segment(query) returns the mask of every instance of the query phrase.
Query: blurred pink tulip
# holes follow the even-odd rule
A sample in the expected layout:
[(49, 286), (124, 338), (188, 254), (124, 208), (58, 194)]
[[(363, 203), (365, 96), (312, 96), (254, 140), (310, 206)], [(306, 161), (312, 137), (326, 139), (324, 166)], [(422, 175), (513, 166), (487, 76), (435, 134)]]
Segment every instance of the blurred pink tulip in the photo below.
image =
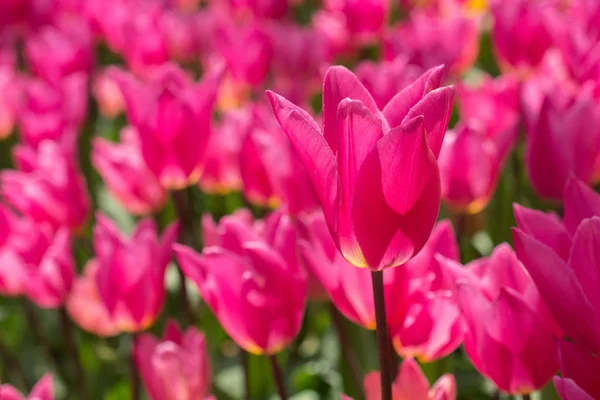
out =
[(94, 138), (92, 146), (92, 163), (103, 179), (107, 187), (130, 213), (137, 215), (145, 215), (161, 209), (167, 199), (167, 193), (158, 180), (148, 169), (145, 164), (141, 153), (139, 135), (134, 127), (128, 126), (121, 130), (121, 143), (115, 143), (100, 137)]
[(23, 98), (17, 104), (18, 119), (20, 124), (19, 134), (24, 143), (30, 146), (37, 147), (43, 141), (47, 139), (55, 141), (62, 140), (75, 141), (86, 116), (87, 110), (87, 77), (82, 73), (74, 73), (56, 83), (50, 83), (40, 79), (30, 78), (23, 83)]
[(326, 59), (332, 60), (341, 55), (346, 53), (352, 49), (352, 37), (346, 25), (346, 21), (343, 14), (329, 12), (326, 10), (320, 10), (315, 12), (312, 18), (312, 25), (315, 31), (322, 40), (325, 48)]
[(0, 206), (0, 230), (2, 234), (0, 241), (0, 293), (11, 296), (24, 294), (36, 304), (44, 308), (56, 308), (62, 305), (72, 286), (75, 270), (71, 249), (69, 230), (62, 228), (55, 233), (50, 226), (38, 223), (26, 217), (19, 217), (7, 208)]
[(192, 61), (197, 57), (199, 48), (198, 39), (195, 31), (196, 27), (194, 25), (196, 21), (194, 14), (187, 14), (173, 10), (165, 10), (162, 15), (160, 21), (161, 29), (166, 39), (168, 51), (171, 59), (187, 62)]
[(145, 330), (154, 323), (163, 304), (165, 295), (164, 278), (166, 268), (171, 256), (171, 245), (175, 241), (178, 230), (177, 224), (172, 224), (165, 229), (161, 239), (159, 239), (155, 225), (151, 219), (144, 219), (137, 226), (132, 236), (127, 238), (122, 235), (112, 221), (98, 213), (93, 239), (96, 256), (89, 263), (98, 265), (96, 281), (100, 296), (113, 321), (121, 331), (134, 332)]
[(468, 327), (464, 342), (466, 352), (478, 371), (491, 380), (502, 390), (512, 394), (528, 394), (543, 387), (558, 369), (558, 361), (555, 350), (555, 335), (559, 335), (559, 329), (547, 309), (531, 278), (523, 268), (508, 245), (502, 245), (495, 249), (490, 257), (478, 259), (466, 266), (468, 274), (459, 279), (456, 290), (457, 299)]
[(308, 113), (275, 93), (268, 92), (276, 116), (304, 164), (316, 190), (328, 224), (338, 247), (345, 258), (354, 265), (378, 270), (403, 264), (418, 253), (429, 237), (439, 211), (440, 185), (437, 159), (450, 115), (454, 96), (454, 87), (439, 87), (442, 67), (431, 69), (398, 94), (380, 111), (369, 93), (350, 70), (338, 66), (330, 68), (325, 77), (323, 99), (323, 132)]
[(442, 199), (449, 207), (458, 212), (468, 214), (474, 214), (479, 212), (487, 206), (495, 191), (509, 147), (502, 148), (494, 140), (487, 137), (482, 126), (472, 121), (470, 124), (460, 124), (454, 129), (448, 132), (442, 146), (438, 161), (440, 170)]
[(79, 72), (87, 76), (91, 73), (94, 63), (94, 59), (92, 35), (87, 26), (81, 21), (71, 18), (64, 18), (57, 26), (46, 25), (33, 34), (28, 36), (25, 45), (25, 51), (27, 62), (33, 74), (47, 81), (56, 83), (73, 73)]
[(307, 295), (306, 277), (297, 260), (295, 248), (295, 234), (289, 217), (277, 213), (265, 222), (261, 234), (248, 223), (247, 217), (241, 213), (229, 217), (220, 223), (221, 234), (212, 237), (221, 244), (206, 246), (201, 256), (189, 248), (176, 244), (174, 248), (178, 262), (186, 275), (197, 285), (203, 298), (216, 315), (225, 330), (239, 346), (251, 353), (273, 355), (287, 346), (299, 332), (303, 318)]
[(490, 0), (490, 8), (493, 19), (492, 36), (492, 41), (499, 65), (505, 71), (516, 71), (520, 74), (527, 74), (540, 63), (547, 49), (553, 45), (553, 39), (547, 19), (547, 14), (554, 11), (556, 2), (541, 0)]
[(82, 329), (97, 336), (103, 337), (119, 335), (120, 331), (119, 327), (115, 321), (113, 321), (100, 296), (97, 284), (97, 276), (99, 264), (95, 262), (88, 262), (85, 267), (84, 273), (74, 283), (66, 303), (67, 312), (72, 320)]
[(324, 0), (325, 9), (334, 13), (339, 13), (343, 15), (347, 29), (354, 35), (361, 39), (369, 39), (381, 32), (387, 21), (391, 6), (391, 0)]
[[(453, 375), (449, 374), (445, 374), (436, 381), (432, 387), (416, 361), (410, 358), (406, 358), (403, 362), (396, 378), (392, 385), (392, 400), (455, 400), (457, 395), (456, 381)], [(364, 386), (366, 400), (381, 400), (381, 395), (380, 376), (379, 372), (371, 372), (365, 377)]]
[(377, 104), (378, 108), (383, 109), (388, 102), (399, 92), (413, 82), (422, 74), (422, 69), (408, 62), (408, 57), (403, 54), (390, 61), (384, 61), (377, 63), (370, 61), (362, 61), (356, 68), (356, 74), (360, 81), (371, 94)]
[(254, 15), (258, 17), (264, 17), (278, 19), (284, 16), (288, 10), (290, 0), (225, 0), (224, 2), (229, 4), (229, 6), (240, 11), (249, 11)]
[[(426, 69), (442, 64), (446, 66), (452, 75), (461, 75), (473, 65), (477, 58), (479, 50), (479, 20), (459, 13), (445, 15), (424, 11), (414, 11), (406, 22), (388, 32), (384, 50), (386, 59), (392, 59), (400, 55), (408, 56), (408, 62), (421, 68)], [(460, 47), (455, 45), (461, 43)]]
[(305, 211), (312, 211), (318, 207), (318, 199), (307, 171), (280, 126), (272, 115), (271, 110), (257, 104), (252, 110), (254, 116), (253, 125), (246, 133), (242, 141), (239, 157), (240, 171), (243, 184), (243, 192), (249, 201), (263, 206), (274, 207), (281, 206), (285, 211), (295, 214)]
[(119, 69), (114, 67), (108, 67), (95, 75), (92, 85), (92, 93), (99, 107), (101, 113), (108, 118), (115, 118), (118, 116), (124, 111), (125, 107), (124, 101), (118, 81)]
[[(588, 87), (571, 91), (565, 84), (557, 83), (541, 89), (544, 93), (539, 113), (531, 112), (528, 123), (528, 134), (526, 138), (526, 165), (533, 187), (540, 196), (554, 200), (561, 200), (564, 187), (570, 174), (586, 182), (591, 182), (594, 173), (595, 161), (600, 149), (600, 108)], [(535, 110), (535, 105), (526, 103), (526, 107)]]
[(162, 339), (158, 340), (150, 334), (142, 334), (136, 340), (134, 346), (134, 357), (146, 389), (151, 400), (167, 400), (171, 399), (186, 400), (204, 399), (210, 391), (211, 375), (210, 361), (205, 336), (194, 327), (189, 327), (182, 333), (176, 322), (171, 320), (167, 324)]
[(46, 374), (35, 385), (28, 396), (23, 395), (11, 385), (5, 384), (0, 386), (0, 400), (54, 400), (55, 398), (53, 379), (50, 374)]
[(0, 190), (5, 201), (22, 213), (38, 223), (47, 223), (56, 228), (65, 226), (73, 230), (81, 228), (86, 221), (90, 208), (90, 202), (84, 178), (78, 169), (74, 152), (71, 144), (63, 144), (47, 140), (40, 143), (37, 150), (20, 145), (15, 148), (14, 155), (18, 170), (3, 170), (0, 174)]
[(12, 66), (8, 65), (2, 65), (0, 62), (0, 139), (5, 139), (11, 134), (17, 121), (17, 106), (22, 88), (22, 82), (18, 78), (16, 69)]
[(150, 171), (156, 175), (163, 186), (168, 189), (180, 189), (197, 182), (201, 174), (204, 156), (209, 139), (212, 113), (220, 80), (220, 73), (208, 76), (198, 83), (193, 83), (184, 71), (173, 64), (167, 64), (158, 70), (149, 82), (141, 83), (130, 76), (121, 78), (121, 87), (124, 97), (129, 121), (139, 132), (143, 158)]

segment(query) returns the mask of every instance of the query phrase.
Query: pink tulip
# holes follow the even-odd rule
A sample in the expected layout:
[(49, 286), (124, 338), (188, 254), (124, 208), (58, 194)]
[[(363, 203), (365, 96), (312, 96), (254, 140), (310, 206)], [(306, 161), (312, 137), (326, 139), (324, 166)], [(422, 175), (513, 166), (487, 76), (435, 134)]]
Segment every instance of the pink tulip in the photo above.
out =
[(284, 16), (288, 10), (290, 0), (225, 0), (224, 2), (229, 4), (230, 7), (239, 11), (249, 11), (257, 17), (264, 17), (278, 19)]
[(430, 70), (394, 97), (381, 112), (377, 107), (374, 100), (355, 75), (343, 67), (331, 67), (325, 77), (323, 99), (323, 132), (308, 113), (275, 93), (268, 92), (276, 116), (304, 164), (316, 190), (329, 227), (342, 254), (353, 265), (378, 270), (403, 264), (418, 253), (429, 237), (439, 211), (440, 191), (439, 173), (436, 160), (450, 115), (454, 94), (454, 87), (439, 88), (442, 67)]
[(557, 391), (559, 395), (562, 400), (593, 400), (593, 397), (588, 394), (575, 383), (572, 379), (564, 378), (559, 378), (557, 375), (553, 380)]
[(107, 310), (100, 295), (97, 283), (97, 277), (99, 264), (95, 262), (88, 262), (85, 267), (84, 273), (75, 281), (66, 303), (67, 311), (70, 317), (81, 329), (100, 337), (114, 336), (120, 334), (120, 329)]
[(547, 49), (553, 45), (553, 40), (546, 17), (548, 13), (554, 11), (554, 6), (551, 1), (537, 0), (513, 0), (509, 1), (497, 0), (492, 0), (490, 6), (493, 19), (492, 40), (500, 67), (505, 70), (515, 70), (521, 73), (527, 73), (539, 64)]
[(90, 74), (94, 63), (94, 58), (92, 37), (88, 27), (84, 23), (73, 18), (65, 19), (55, 26), (46, 25), (37, 32), (27, 37), (25, 45), (25, 52), (28, 64), (34, 75), (51, 82), (58, 82), (63, 78), (77, 72), (82, 73), (86, 76)]
[(364, 86), (372, 95), (378, 107), (381, 109), (399, 92), (410, 84), (421, 75), (422, 70), (418, 67), (409, 63), (408, 57), (404, 55), (400, 55), (391, 61), (383, 61), (377, 64), (371, 61), (364, 61), (359, 64), (356, 69), (356, 75)]
[(205, 151), (209, 140), (212, 112), (220, 79), (220, 74), (207, 76), (202, 82), (192, 83), (187, 75), (180, 68), (173, 64), (168, 64), (159, 69), (149, 82), (142, 83), (129, 76), (121, 79), (121, 87), (125, 100), (128, 120), (139, 132), (143, 158), (150, 171), (154, 173), (165, 188), (172, 189), (183, 188), (198, 181), (201, 172)]
[(65, 226), (73, 230), (83, 227), (89, 212), (90, 203), (84, 178), (78, 170), (74, 152), (71, 145), (66, 145), (50, 141), (43, 141), (39, 145), (37, 150), (22, 146), (16, 146), (14, 156), (18, 170), (4, 170), (0, 175), (1, 193), (6, 202), (22, 213), (38, 223), (47, 223), (56, 228)]
[(252, 111), (254, 116), (253, 125), (247, 132), (242, 141), (239, 157), (240, 171), (243, 184), (243, 192), (249, 201), (264, 206), (275, 207), (281, 205), (284, 210), (293, 214), (316, 209), (318, 205), (317, 197), (309, 176), (304, 166), (269, 109), (258, 104)]
[(186, 14), (173, 10), (165, 10), (162, 15), (160, 21), (161, 29), (166, 39), (168, 51), (171, 59), (186, 61), (193, 61), (197, 55), (199, 48), (198, 39), (195, 33), (195, 16), (192, 14)]
[(50, 226), (38, 223), (26, 217), (19, 217), (7, 208), (0, 207), (0, 227), (3, 236), (0, 240), (0, 293), (11, 296), (24, 294), (40, 307), (47, 308), (56, 308), (62, 305), (71, 288), (75, 270), (71, 251), (70, 236), (68, 230), (63, 228), (55, 233)]
[(35, 385), (27, 397), (22, 394), (12, 386), (8, 384), (0, 385), (0, 400), (55, 400), (54, 386), (52, 377), (50, 374), (46, 374)]
[(86, 115), (87, 109), (87, 77), (81, 73), (74, 73), (56, 83), (50, 83), (40, 79), (31, 78), (23, 83), (23, 99), (18, 105), (18, 118), (20, 125), (20, 136), (24, 143), (36, 147), (43, 141), (47, 139), (55, 141), (61, 140), (74, 141), (77, 137)]
[(469, 123), (477, 123), (482, 125), (485, 134), (497, 143), (501, 144), (501, 148), (506, 147), (512, 148), (518, 134), (517, 125), (519, 121), (520, 112), (519, 83), (515, 78), (509, 75), (503, 75), (493, 79), (485, 74), (482, 79), (477, 85), (471, 86), (461, 83), (457, 85), (457, 98), (461, 119)]
[(564, 211), (563, 222), (567, 231), (574, 236), (580, 224), (586, 219), (596, 216), (600, 217), (600, 195), (594, 190), (583, 182), (571, 176), (565, 186), (564, 197)]
[(140, 138), (135, 128), (128, 126), (121, 130), (122, 143), (114, 143), (103, 138), (94, 138), (92, 148), (92, 163), (104, 180), (106, 185), (128, 212), (137, 215), (144, 215), (161, 209), (167, 199), (167, 193), (158, 180), (148, 169), (145, 164), (140, 149)]
[[(410, 16), (409, 20), (387, 34), (387, 40), (385, 48), (385, 57), (390, 60), (399, 55), (406, 55), (410, 63), (424, 69), (431, 68), (444, 63), (452, 75), (460, 75), (470, 68), (476, 60), (479, 50), (479, 20), (465, 16), (458, 12), (447, 15), (442, 15), (425, 11), (414, 11)], [(460, 47), (455, 45), (461, 43)]]
[(560, 332), (533, 282), (508, 245), (500, 245), (490, 257), (477, 260), (466, 266), (470, 275), (463, 275), (456, 288), (457, 299), (468, 327), (464, 342), (467, 354), (479, 372), (491, 380), (502, 390), (512, 394), (528, 394), (544, 386), (558, 369), (558, 361), (555, 351), (555, 337)]
[(312, 15), (312, 25), (315, 31), (322, 40), (325, 48), (326, 59), (333, 60), (338, 56), (343, 55), (351, 50), (354, 43), (346, 25), (346, 21), (344, 15), (340, 13), (333, 13), (326, 10), (319, 10)]
[(600, 149), (600, 109), (597, 105), (592, 93), (584, 88), (571, 92), (566, 85), (558, 83), (543, 89), (545, 94), (538, 114), (532, 112), (528, 126), (528, 133), (526, 145), (526, 164), (533, 187), (540, 196), (554, 200), (561, 200), (564, 186), (570, 174), (574, 174), (578, 178), (586, 182), (590, 182), (593, 176), (596, 157)]
[(163, 334), (163, 338), (159, 340), (149, 334), (142, 334), (136, 340), (134, 346), (134, 357), (147, 391), (151, 400), (165, 400), (174, 399), (183, 400), (204, 399), (210, 391), (211, 373), (210, 363), (205, 336), (193, 327), (187, 328), (183, 333), (175, 321), (169, 321)]
[(9, 65), (4, 65), (0, 63), (0, 139), (5, 139), (11, 134), (17, 121), (17, 104), (20, 93), (22, 89), (22, 84), (17, 76), (16, 69)]
[(113, 321), (121, 331), (134, 332), (146, 329), (154, 323), (163, 304), (165, 295), (164, 274), (171, 255), (171, 246), (177, 235), (178, 228), (177, 224), (170, 225), (159, 240), (154, 222), (150, 219), (141, 220), (131, 237), (125, 238), (111, 220), (98, 213), (94, 234), (94, 247), (96, 255), (89, 263), (98, 265), (96, 281), (100, 296)]
[(118, 81), (119, 69), (115, 67), (108, 67), (96, 75), (92, 84), (92, 93), (99, 107), (101, 113), (108, 118), (115, 118), (123, 112), (125, 107), (124, 101)]
[(275, 219), (271, 218), (265, 222), (263, 237), (247, 223), (244, 218), (232, 216), (222, 222), (223, 232), (221, 239), (221, 246), (206, 246), (201, 256), (183, 245), (175, 245), (174, 249), (179, 263), (187, 277), (197, 285), (203, 298), (216, 315), (224, 329), (240, 347), (253, 354), (275, 354), (287, 346), (299, 332), (302, 323), (307, 294), (306, 276), (296, 260), (295, 245), (295, 236), (290, 218), (275, 214)]
[[(450, 374), (445, 374), (436, 381), (432, 387), (423, 373), (417, 362), (410, 358), (406, 358), (403, 362), (396, 378), (392, 385), (392, 400), (402, 400), (406, 399), (415, 400), (455, 400), (457, 393), (456, 382), (454, 376)], [(371, 372), (365, 378), (364, 385), (366, 400), (381, 400), (381, 395), (380, 376), (379, 372)]]
[(370, 38), (379, 33), (386, 24), (391, 5), (389, 0), (325, 0), (325, 9), (331, 12), (343, 14), (347, 29), (354, 35), (356, 35), (360, 38)]
[(440, 171), (442, 200), (451, 208), (461, 213), (472, 214), (478, 213), (487, 206), (495, 191), (509, 147), (504, 146), (487, 137), (481, 125), (472, 122), (468, 124), (460, 124), (454, 129), (448, 132), (442, 146), (438, 162)]

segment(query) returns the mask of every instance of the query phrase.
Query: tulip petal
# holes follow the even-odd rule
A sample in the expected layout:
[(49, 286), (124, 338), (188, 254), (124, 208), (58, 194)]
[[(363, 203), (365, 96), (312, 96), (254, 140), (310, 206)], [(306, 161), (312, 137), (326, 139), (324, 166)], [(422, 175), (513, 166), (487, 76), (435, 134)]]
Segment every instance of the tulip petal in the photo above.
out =
[(562, 400), (595, 400), (581, 388), (571, 379), (566, 378), (562, 378), (555, 376), (553, 380), (556, 390)]
[(579, 322), (593, 316), (592, 307), (573, 271), (561, 258), (546, 245), (532, 238), (521, 231), (513, 228), (514, 247), (519, 259), (530, 274), (553, 316), (569, 338), (577, 340), (594, 349), (598, 349), (597, 338), (590, 326), (584, 326)]
[(600, 357), (591, 353), (581, 346), (577, 344), (564, 340), (559, 341), (559, 357), (561, 369), (563, 377), (572, 379), (579, 387), (587, 392), (594, 398), (600, 398), (600, 383), (597, 378), (600, 374)]
[(50, 374), (46, 374), (38, 381), (30, 393), (29, 398), (39, 400), (54, 400), (54, 386), (52, 377)]
[(580, 180), (571, 175), (565, 186), (564, 193), (564, 215), (563, 222), (567, 229), (571, 234), (575, 234), (578, 226), (585, 218), (589, 218), (595, 216), (600, 216), (600, 195), (590, 187)]
[(323, 86), (323, 135), (333, 153), (337, 154), (339, 145), (338, 140), (339, 125), (338, 114), (338, 107), (341, 101), (347, 98), (359, 101), (376, 116), (383, 121), (384, 119), (375, 102), (371, 95), (354, 74), (349, 70), (342, 66), (332, 66), (328, 70), (325, 76)]
[(337, 170), (335, 157), (315, 122), (306, 112), (279, 95), (268, 91), (267, 93), (275, 114), (284, 131), (288, 136), (292, 144), (306, 168), (321, 202), (326, 219), (331, 223), (335, 210), (338, 195)]
[(393, 385), (393, 398), (396, 399), (425, 400), (429, 399), (428, 393), (429, 389), (429, 383), (415, 359), (409, 358), (403, 361), (396, 379)]
[(381, 400), (382, 395), (381, 392), (381, 383), (380, 372), (374, 371), (367, 374), (364, 379), (363, 384), (365, 395), (366, 400)]

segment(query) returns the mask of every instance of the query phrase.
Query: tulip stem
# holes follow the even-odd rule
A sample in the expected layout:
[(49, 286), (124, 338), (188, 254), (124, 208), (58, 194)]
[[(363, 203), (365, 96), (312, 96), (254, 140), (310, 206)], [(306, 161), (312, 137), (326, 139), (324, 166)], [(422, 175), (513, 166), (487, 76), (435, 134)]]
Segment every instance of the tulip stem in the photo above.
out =
[(139, 374), (135, 359), (135, 353), (134, 351), (137, 338), (137, 333), (131, 333), (131, 351), (130, 362), (131, 398), (133, 400), (140, 400), (140, 384)]
[[(180, 226), (179, 243), (180, 243), (195, 249), (194, 230), (194, 215), (190, 197), (186, 189), (176, 190), (172, 191), (172, 196), (179, 220)], [(193, 325), (195, 322), (194, 314), (190, 304), (186, 282), (186, 278), (180, 266), (178, 266), (178, 270), (180, 281), (180, 296), (183, 310), (186, 316), (188, 324)]]
[(362, 385), (362, 376), (359, 362), (355, 351), (348, 341), (348, 339), (344, 325), (344, 321), (340, 313), (332, 302), (330, 304), (330, 313), (332, 322), (336, 329), (341, 347), (341, 353), (344, 361), (349, 368), (356, 387), (360, 390)]
[(376, 329), (378, 345), (378, 351), (380, 368), (381, 390), (381, 400), (392, 400), (392, 374), (389, 353), (390, 348), (387, 325), (383, 279), (383, 271), (371, 271), (371, 275), (374, 298), (376, 323)]
[(74, 327), (71, 320), (70, 320), (65, 307), (61, 307), (59, 310), (60, 323), (64, 341), (71, 359), (73, 360), (74, 366), (74, 379), (79, 387), (81, 398), (86, 398), (85, 389), (85, 379), (83, 369), (80, 358), (78, 348)]
[(531, 398), (530, 394), (525, 394), (522, 396), (522, 400), (530, 400)]
[(281, 400), (287, 400), (286, 388), (285, 385), (282, 372), (277, 360), (276, 355), (269, 356), (271, 363), (274, 380), (278, 389), (279, 395), (280, 393)]
[(249, 355), (244, 349), (240, 348), (240, 361), (242, 365), (244, 376), (244, 397), (246, 400), (250, 400), (251, 396), (250, 384), (251, 380), (250, 380)]

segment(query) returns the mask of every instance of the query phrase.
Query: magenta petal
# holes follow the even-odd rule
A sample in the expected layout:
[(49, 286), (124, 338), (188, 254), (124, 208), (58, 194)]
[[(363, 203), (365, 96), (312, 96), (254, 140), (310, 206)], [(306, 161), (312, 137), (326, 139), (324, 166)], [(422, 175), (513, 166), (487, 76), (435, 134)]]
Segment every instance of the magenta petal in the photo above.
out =
[(583, 182), (575, 177), (571, 176), (565, 185), (564, 194), (564, 216), (563, 220), (564, 224), (570, 233), (574, 234), (583, 219), (595, 216), (600, 216), (600, 195), (595, 191)]
[(571, 379), (565, 378), (561, 378), (556, 375), (553, 380), (555, 387), (559, 395), (562, 400), (595, 400), (582, 389)]
[(393, 385), (393, 398), (404, 399), (425, 400), (429, 398), (428, 394), (429, 390), (429, 383), (418, 364), (413, 358), (404, 359), (397, 377)]
[(541, 211), (527, 208), (515, 203), (513, 209), (514, 215), (519, 229), (550, 247), (564, 260), (568, 260), (568, 258), (572, 242), (569, 234), (565, 229), (559, 218), (554, 214), (545, 213)]
[(382, 111), (391, 128), (400, 126), (411, 108), (415, 106), (429, 91), (436, 89), (440, 86), (444, 70), (444, 66), (437, 66), (427, 71), (420, 77), (410, 85), (405, 88), (393, 97), (387, 104)]
[(546, 245), (534, 239), (517, 229), (513, 229), (514, 247), (519, 259), (530, 274), (552, 314), (567, 336), (593, 349), (598, 349), (598, 340), (593, 329), (588, 326), (581, 325), (581, 321), (589, 319), (593, 315), (592, 307), (574, 273), (564, 261)]
[(325, 76), (323, 86), (323, 133), (326, 140), (333, 153), (336, 154), (338, 150), (338, 106), (341, 101), (346, 98), (359, 101), (374, 114), (383, 120), (381, 113), (371, 95), (354, 74), (346, 68), (341, 66), (334, 66), (329, 68)]
[(327, 220), (332, 221), (335, 210), (338, 193), (337, 184), (337, 170), (335, 157), (313, 119), (307, 113), (284, 98), (272, 92), (267, 93), (277, 119), (303, 162), (312, 181), (324, 211)]
[(452, 86), (437, 89), (430, 92), (412, 108), (410, 110), (403, 121), (403, 124), (418, 116), (422, 115), (424, 119), (424, 128), (427, 135), (429, 145), (436, 159), (438, 158), (441, 148), (445, 132), (446, 132), (452, 111), (453, 103), (455, 95), (455, 88)]
[(561, 369), (563, 377), (572, 379), (584, 390), (594, 398), (600, 398), (600, 381), (597, 380), (600, 375), (600, 358), (578, 345), (574, 343), (564, 340), (559, 341), (559, 357)]
[(30, 393), (29, 398), (37, 400), (54, 400), (55, 395), (54, 392), (54, 386), (52, 377), (50, 374), (46, 374), (38, 381)]

